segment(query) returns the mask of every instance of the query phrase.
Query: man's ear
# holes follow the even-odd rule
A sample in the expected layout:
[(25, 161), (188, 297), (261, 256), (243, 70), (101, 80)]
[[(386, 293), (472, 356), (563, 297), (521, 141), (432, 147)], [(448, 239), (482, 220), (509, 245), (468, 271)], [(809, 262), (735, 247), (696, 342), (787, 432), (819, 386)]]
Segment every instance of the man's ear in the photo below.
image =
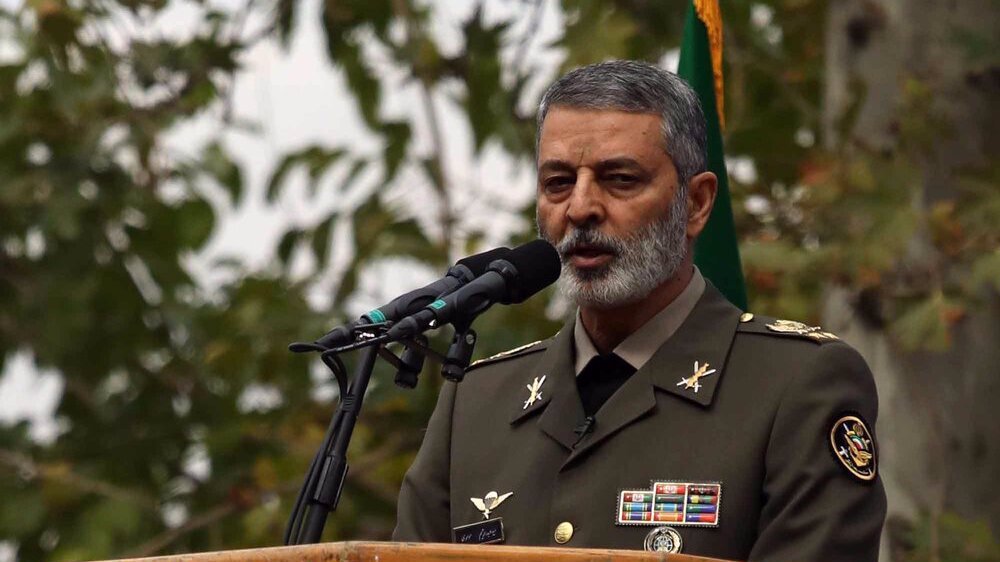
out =
[(718, 178), (713, 172), (702, 172), (692, 177), (688, 183), (687, 197), (688, 219), (686, 234), (689, 239), (694, 239), (701, 233), (705, 226), (711, 213), (714, 203), (718, 188)]

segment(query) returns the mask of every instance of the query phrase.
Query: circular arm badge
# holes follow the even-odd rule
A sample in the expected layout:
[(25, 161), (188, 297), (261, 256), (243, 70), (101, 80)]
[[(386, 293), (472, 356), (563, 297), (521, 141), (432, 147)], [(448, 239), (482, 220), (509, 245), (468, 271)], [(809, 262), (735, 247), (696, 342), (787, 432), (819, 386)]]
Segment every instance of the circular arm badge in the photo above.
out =
[(863, 481), (871, 481), (876, 477), (877, 463), (875, 444), (869, 431), (865, 424), (859, 417), (852, 415), (845, 415), (836, 421), (830, 432), (830, 443), (834, 454), (843, 466), (854, 476)]

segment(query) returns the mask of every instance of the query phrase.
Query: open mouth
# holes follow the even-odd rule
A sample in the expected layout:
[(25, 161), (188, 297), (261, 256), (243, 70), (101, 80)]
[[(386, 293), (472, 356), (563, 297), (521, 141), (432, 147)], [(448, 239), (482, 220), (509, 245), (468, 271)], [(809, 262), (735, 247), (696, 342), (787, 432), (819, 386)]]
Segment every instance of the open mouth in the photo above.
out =
[(593, 245), (588, 245), (584, 244), (573, 247), (564, 253), (564, 260), (573, 266), (580, 269), (591, 269), (605, 266), (614, 258), (615, 254), (613, 250), (609, 248)]

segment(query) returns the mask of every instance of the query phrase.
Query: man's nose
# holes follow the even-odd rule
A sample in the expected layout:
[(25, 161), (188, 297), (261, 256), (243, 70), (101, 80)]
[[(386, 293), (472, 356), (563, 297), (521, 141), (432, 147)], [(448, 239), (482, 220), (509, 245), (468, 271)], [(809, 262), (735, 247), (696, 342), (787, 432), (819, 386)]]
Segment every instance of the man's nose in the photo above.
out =
[(587, 224), (600, 224), (605, 218), (604, 192), (595, 180), (593, 174), (588, 172), (582, 172), (577, 175), (576, 182), (572, 191), (567, 209), (567, 219), (577, 227)]

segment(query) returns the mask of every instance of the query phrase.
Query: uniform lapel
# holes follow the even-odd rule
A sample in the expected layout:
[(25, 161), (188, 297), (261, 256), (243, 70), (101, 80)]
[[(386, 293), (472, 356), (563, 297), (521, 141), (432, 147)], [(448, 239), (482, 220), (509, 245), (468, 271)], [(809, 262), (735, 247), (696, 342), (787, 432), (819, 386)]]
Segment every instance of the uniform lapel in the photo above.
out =
[[(675, 334), (663, 345), (643, 368), (657, 388), (705, 407), (710, 405), (723, 377), (726, 363), (739, 321), (741, 311), (730, 303), (711, 283), (706, 283), (705, 292), (688, 317)], [(696, 377), (698, 371), (702, 375)]]
[[(596, 423), (592, 434), (581, 439), (566, 462), (565, 466), (621, 429), (642, 417), (656, 407), (654, 392), (648, 374), (644, 367), (634, 374), (614, 393), (595, 415)], [(580, 413), (573, 420), (583, 420), (582, 406)]]
[[(705, 292), (684, 322), (644, 366), (633, 375), (602, 407), (596, 414), (596, 422), (593, 433), (575, 447), (566, 464), (570, 463), (625, 427), (657, 408), (654, 387), (703, 406), (710, 405), (722, 376), (723, 369), (739, 321), (740, 311), (728, 302), (710, 283), (706, 283)], [(701, 366), (707, 364), (703, 372), (716, 371), (697, 378), (697, 392), (694, 384), (680, 383), (682, 379), (690, 379), (696, 373), (695, 360)], [(572, 420), (582, 419), (582, 412), (575, 417), (564, 418), (563, 425), (570, 425)]]
[[(575, 319), (570, 319), (556, 335), (540, 359), (535, 369), (524, 374), (518, 402), (515, 407), (510, 420), (511, 425), (516, 424), (538, 412), (542, 412), (538, 422), (539, 428), (550, 437), (567, 449), (571, 449), (578, 437), (572, 430), (583, 417), (583, 409), (576, 386), (573, 358), (574, 356), (573, 332)], [(524, 403), (529, 394), (527, 385), (544, 376), (545, 380), (541, 387), (542, 395), (540, 399), (524, 408)]]
[[(704, 407), (710, 406), (722, 378), (725, 364), (739, 321), (740, 311), (726, 300), (710, 283), (706, 283), (704, 294), (681, 326), (641, 369), (634, 374), (598, 411), (593, 433), (581, 440), (573, 430), (584, 420), (584, 414), (575, 381), (573, 335), (575, 318), (568, 321), (544, 352), (535, 370), (526, 372), (510, 420), (512, 426), (541, 411), (537, 424), (541, 430), (572, 453), (567, 460), (568, 464), (623, 428), (657, 408), (654, 387)], [(524, 408), (524, 402), (529, 394), (527, 386), (542, 376), (546, 377), (541, 389), (543, 397)], [(695, 381), (689, 381), (700, 368), (702, 373)]]

